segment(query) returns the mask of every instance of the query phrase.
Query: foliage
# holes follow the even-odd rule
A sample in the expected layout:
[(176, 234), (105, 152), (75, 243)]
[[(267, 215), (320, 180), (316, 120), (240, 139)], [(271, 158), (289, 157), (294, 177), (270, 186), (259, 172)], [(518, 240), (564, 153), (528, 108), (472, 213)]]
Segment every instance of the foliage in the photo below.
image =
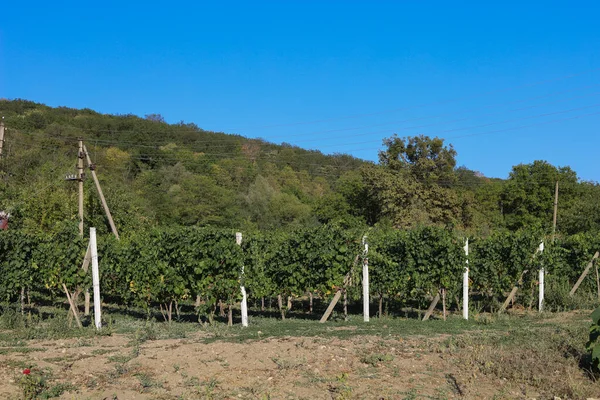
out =
[(592, 325), (590, 328), (589, 336), (589, 340), (586, 347), (591, 354), (592, 362), (593, 365), (597, 370), (600, 366), (600, 307), (595, 309), (591, 316), (592, 320)]

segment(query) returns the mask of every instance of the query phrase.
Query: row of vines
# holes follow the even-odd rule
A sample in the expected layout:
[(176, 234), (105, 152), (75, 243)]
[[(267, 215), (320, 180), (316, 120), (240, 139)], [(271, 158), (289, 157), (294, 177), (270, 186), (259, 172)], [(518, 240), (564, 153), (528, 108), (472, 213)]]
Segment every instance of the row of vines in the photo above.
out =
[[(177, 228), (142, 231), (119, 241), (109, 236), (98, 238), (102, 296), (107, 300), (127, 306), (140, 306), (149, 310), (155, 304), (167, 310), (173, 303), (194, 302), (200, 314), (212, 320), (219, 302), (231, 307), (240, 297), (239, 285), (244, 285), (251, 299), (280, 296), (284, 299), (303, 296), (307, 293), (327, 300), (347, 279), (349, 297), (360, 298), (361, 266), (365, 256), (361, 239), (368, 235), (371, 293), (381, 301), (421, 305), (443, 287), (457, 303), (467, 258), (463, 249), (466, 239), (459, 234), (442, 228), (428, 227), (404, 231), (372, 227), (368, 232), (348, 229), (335, 225), (325, 225), (313, 229), (245, 234), (241, 247), (235, 243), (235, 231), (211, 228)], [(470, 238), (469, 267), (472, 293), (491, 308), (502, 300), (526, 270), (518, 301), (525, 306), (533, 302), (538, 269), (543, 267), (547, 274), (549, 301), (562, 294), (576, 281), (585, 265), (600, 246), (600, 235), (577, 235), (547, 243), (545, 252), (533, 256), (543, 236), (542, 232), (520, 231), (516, 232), (498, 232), (486, 238)], [(62, 283), (71, 289), (91, 287), (91, 276), (80, 268), (87, 245), (74, 230), (69, 228), (53, 236), (35, 236), (17, 231), (0, 231), (0, 301), (15, 302), (24, 289), (33, 296), (63, 296)], [(595, 291), (595, 281), (587, 278), (580, 290), (587, 293)], [(282, 304), (282, 317), (287, 308)]]

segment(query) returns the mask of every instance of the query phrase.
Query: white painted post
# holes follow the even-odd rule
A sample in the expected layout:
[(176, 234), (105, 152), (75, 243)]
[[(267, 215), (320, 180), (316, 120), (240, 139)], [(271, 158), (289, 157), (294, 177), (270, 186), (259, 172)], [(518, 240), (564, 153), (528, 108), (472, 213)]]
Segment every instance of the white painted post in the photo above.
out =
[(367, 237), (363, 236), (364, 253), (363, 272), (362, 282), (363, 284), (363, 308), (364, 322), (369, 322), (370, 312), (369, 308), (370, 304), (369, 299), (369, 281), (368, 258), (367, 259), (368, 252), (368, 248)]
[[(539, 295), (538, 308), (540, 313), (543, 309), (544, 293), (545, 286), (544, 288), (545, 282), (544, 284), (545, 272), (543, 265), (542, 267), (539, 271)], [(544, 244), (542, 241), (538, 249), (538, 252), (542, 253), (544, 250)]]
[(468, 258), (469, 252), (469, 243), (467, 237), (466, 242), (464, 247), (465, 255), (467, 256), (466, 265), (463, 275), (463, 318), (468, 321), (469, 313), (468, 303), (469, 299), (469, 268), (468, 264), (469, 264)]
[(96, 230), (92, 227), (90, 230), (90, 241), (91, 259), (92, 269), (93, 289), (94, 309), (94, 313), (95, 325), (98, 330), (102, 328), (101, 319), (101, 307), (100, 292), (99, 275), (98, 256), (97, 249)]
[[(247, 328), (248, 324), (248, 319), (247, 300), (247, 296), (245, 288), (242, 284), (240, 288), (242, 295), (241, 307), (242, 321), (242, 326)], [(241, 246), (242, 240), (242, 233), (237, 231), (236, 236), (236, 243)], [(242, 281), (244, 274), (244, 266), (242, 265), (241, 275), (240, 276)]]

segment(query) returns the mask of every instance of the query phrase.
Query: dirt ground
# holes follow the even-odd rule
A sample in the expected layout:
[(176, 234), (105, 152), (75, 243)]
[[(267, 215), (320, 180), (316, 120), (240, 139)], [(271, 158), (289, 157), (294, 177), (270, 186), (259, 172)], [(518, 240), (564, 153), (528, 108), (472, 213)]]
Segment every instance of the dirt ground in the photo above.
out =
[(433, 337), (385, 338), (359, 335), (348, 339), (283, 337), (249, 341), (245, 343), (214, 342), (205, 344), (201, 332), (182, 339), (157, 340), (132, 343), (131, 336), (119, 335), (78, 339), (27, 342), (27, 351), (0, 353), (0, 398), (19, 398), (21, 392), (17, 382), (22, 376), (23, 367), (33, 363), (32, 375), (40, 371), (51, 371), (52, 381), (71, 384), (71, 390), (61, 394), (62, 399), (366, 399), (415, 399), (420, 398), (441, 399), (536, 398), (536, 392), (508, 384), (505, 380), (484, 376), (464, 365), (460, 359), (438, 349), (445, 336)]

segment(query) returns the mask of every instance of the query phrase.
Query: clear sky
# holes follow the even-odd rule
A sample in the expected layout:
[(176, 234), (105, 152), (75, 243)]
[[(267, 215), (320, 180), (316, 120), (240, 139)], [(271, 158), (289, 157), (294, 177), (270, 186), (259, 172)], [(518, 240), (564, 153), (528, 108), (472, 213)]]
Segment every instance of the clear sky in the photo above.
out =
[(28, 99), (53, 106), (88, 107), (104, 113), (162, 114), (168, 122), (193, 122), (205, 129), (262, 138), (278, 143), (285, 142), (330, 153), (345, 153), (376, 161), (382, 139), (396, 133), (400, 136), (426, 135), (443, 137), (458, 151), (458, 164), (494, 177), (507, 177), (513, 165), (543, 159), (559, 166), (571, 166), (582, 179), (600, 181), (600, 2), (594, 1), (302, 1), (90, 2), (7, 1), (0, 5), (0, 97)]

